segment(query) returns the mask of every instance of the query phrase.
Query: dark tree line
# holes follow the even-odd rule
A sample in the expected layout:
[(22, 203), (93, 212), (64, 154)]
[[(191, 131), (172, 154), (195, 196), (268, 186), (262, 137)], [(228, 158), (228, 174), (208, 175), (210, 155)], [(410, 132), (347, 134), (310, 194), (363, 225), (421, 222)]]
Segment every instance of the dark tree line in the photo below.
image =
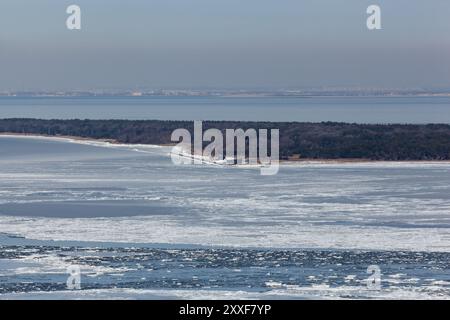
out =
[[(450, 160), (450, 125), (439, 124), (421, 125), (403, 125), (395, 124), (389, 125), (355, 124), (327, 122), (319, 123), (308, 123), (286, 122), (279, 123), (263, 122), (208, 121), (203, 123), (203, 128), (234, 129), (241, 128), (245, 130), (249, 128), (262, 129), (280, 129), (280, 154), (283, 159), (297, 155), (302, 158), (323, 159), (359, 159), (382, 160)], [(49, 120), (27, 119), (0, 119), (0, 132), (53, 135), (66, 135), (99, 139), (112, 139), (122, 143), (159, 144), (171, 144), (171, 133), (178, 128), (185, 128), (193, 132), (193, 122), (189, 121), (125, 120)]]

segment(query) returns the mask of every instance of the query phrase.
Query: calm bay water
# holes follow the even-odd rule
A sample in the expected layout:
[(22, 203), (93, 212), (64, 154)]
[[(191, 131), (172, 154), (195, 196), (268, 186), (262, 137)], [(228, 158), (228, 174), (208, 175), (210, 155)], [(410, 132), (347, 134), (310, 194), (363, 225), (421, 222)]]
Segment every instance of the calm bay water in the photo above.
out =
[(369, 123), (450, 123), (450, 97), (314, 97), (310, 98), (288, 97), (248, 97), (244, 98), (230, 97), (122, 97), (30, 98), (0, 97), (0, 118), (20, 117), (50, 119), (71, 119), (75, 118), (88, 119), (123, 119), (190, 120), (231, 120), (254, 121), (297, 121), (316, 122), (327, 121)]

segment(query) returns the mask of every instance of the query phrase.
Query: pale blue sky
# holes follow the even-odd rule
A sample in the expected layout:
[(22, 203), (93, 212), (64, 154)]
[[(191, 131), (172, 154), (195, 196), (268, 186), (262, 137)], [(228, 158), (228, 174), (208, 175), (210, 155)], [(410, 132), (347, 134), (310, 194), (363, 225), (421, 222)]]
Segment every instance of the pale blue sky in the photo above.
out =
[[(423, 87), (450, 87), (450, 1), (446, 0), (234, 0), (20, 0), (1, 0), (0, 5), (0, 90), (126, 88), (274, 88), (336, 86), (391, 87), (400, 88)], [(65, 28), (66, 6), (77, 3), (82, 9), (82, 31), (70, 31)], [(382, 30), (370, 31), (366, 28), (366, 7), (372, 3), (382, 7)]]

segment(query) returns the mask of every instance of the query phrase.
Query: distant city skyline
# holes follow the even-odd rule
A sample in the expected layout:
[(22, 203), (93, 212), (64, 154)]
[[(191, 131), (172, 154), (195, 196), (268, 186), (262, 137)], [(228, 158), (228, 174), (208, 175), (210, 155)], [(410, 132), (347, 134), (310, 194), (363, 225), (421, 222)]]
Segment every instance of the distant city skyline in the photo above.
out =
[(356, 88), (332, 87), (324, 88), (261, 89), (182, 89), (178, 88), (154, 89), (102, 89), (80, 90), (44, 90), (0, 91), (0, 97), (91, 97), (96, 96), (100, 97), (104, 96), (133, 97), (149, 97), (153, 96), (158, 97), (162, 96), (183, 97), (282, 97), (364, 97), (423, 96), (433, 96), (450, 97), (450, 88), (392, 88), (388, 89), (376, 88)]
[[(0, 92), (35, 91), (145, 90), (154, 89), (198, 90), (217, 89), (268, 90), (334, 87), (344, 88), (411, 89), (450, 89), (450, 28), (450, 1), (442, 0), (425, 1), (415, 0), (304, 0), (248, 0), (244, 2), (236, 0), (154, 0), (150, 1), (88, 0), (57, 1), (53, 0), (3, 0), (0, 5)], [(82, 12), (82, 29), (69, 31), (66, 27), (66, 8), (72, 4), (80, 5)], [(382, 29), (369, 31), (366, 26), (366, 8), (373, 3), (382, 8)]]

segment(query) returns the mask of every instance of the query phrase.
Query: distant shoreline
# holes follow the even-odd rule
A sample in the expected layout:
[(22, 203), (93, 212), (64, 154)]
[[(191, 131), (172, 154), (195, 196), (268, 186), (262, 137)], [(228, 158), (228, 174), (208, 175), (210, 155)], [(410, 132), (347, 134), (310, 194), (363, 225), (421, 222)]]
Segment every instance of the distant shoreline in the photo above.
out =
[(0, 98), (100, 98), (109, 98), (113, 97), (120, 98), (172, 98), (206, 98), (210, 97), (215, 98), (311, 98), (364, 98), (385, 97), (389, 98), (396, 97), (450, 97), (450, 89), (444, 90), (389, 90), (385, 89), (371, 90), (308, 90), (304, 89), (282, 90), (223, 90), (219, 89), (213, 90), (169, 89), (163, 89), (161, 90), (123, 90), (115, 92), (79, 91), (22, 91), (0, 92)]

